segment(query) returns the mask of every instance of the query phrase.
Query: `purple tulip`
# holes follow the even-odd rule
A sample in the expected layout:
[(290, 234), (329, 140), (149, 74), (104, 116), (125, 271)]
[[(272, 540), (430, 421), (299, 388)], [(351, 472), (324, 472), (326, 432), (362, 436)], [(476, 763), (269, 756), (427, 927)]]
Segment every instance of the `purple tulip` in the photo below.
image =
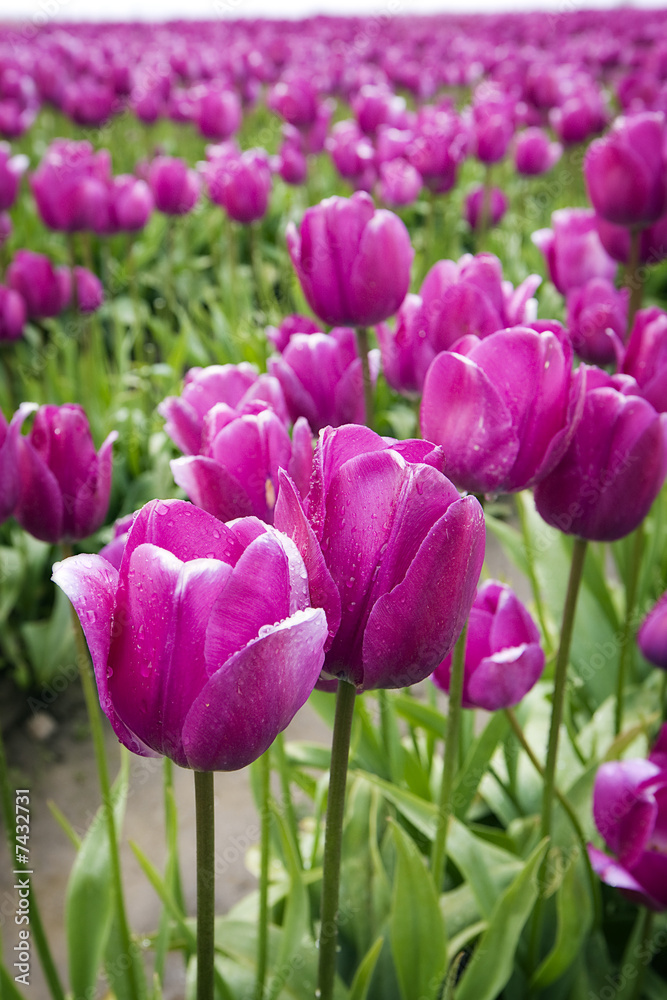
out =
[(667, 212), (667, 159), (665, 153), (666, 140), (664, 118), (660, 115), (649, 112), (633, 116), (617, 118), (609, 133), (603, 138), (594, 141), (588, 149), (584, 162), (584, 172), (590, 200), (599, 216), (613, 224), (641, 228), (652, 224)]
[(416, 398), (421, 394), (426, 373), (437, 352), (428, 337), (422, 298), (417, 295), (408, 294), (397, 314), (396, 321), (396, 328), (393, 333), (386, 324), (379, 324), (375, 330), (380, 348), (382, 371), (389, 385), (397, 392)]
[[(336, 427), (342, 424), (365, 422), (365, 409), (363, 395), (363, 378), (361, 360), (358, 356), (355, 332), (349, 328), (335, 328), (329, 333), (294, 334), (281, 355), (268, 358), (268, 370), (281, 384), (291, 421), (304, 416), (315, 433), (329, 425)], [(378, 351), (370, 351), (369, 358), (372, 381), (376, 379), (379, 367)]]
[[(465, 217), (470, 227), (474, 230), (478, 229), (482, 224), (482, 215), (484, 210), (485, 194), (485, 186), (478, 186), (467, 195), (465, 202)], [(487, 196), (488, 204), (486, 227), (493, 227), (499, 224), (506, 212), (509, 204), (506, 196), (501, 189), (493, 187)]]
[(445, 351), (436, 356), (426, 376), (421, 407), (421, 430), (425, 438), (443, 446), (445, 450), (444, 472), (459, 488), (480, 493), (511, 492), (529, 487), (547, 475), (563, 457), (582, 413), (585, 383), (581, 373), (572, 373), (572, 350), (569, 342), (550, 332), (540, 333), (524, 327), (515, 327), (492, 334), (463, 355)]
[[(545, 657), (541, 648), (538, 629), (526, 608), (509, 587), (494, 580), (487, 580), (479, 588), (469, 616), (465, 650), (463, 695), (462, 704), (463, 708), (478, 708), (493, 711), (514, 706), (519, 703), (538, 681), (544, 669)], [(449, 694), (452, 658), (450, 653), (431, 676), (437, 686)]]
[(65, 267), (55, 268), (49, 259), (45, 256), (26, 249), (18, 250), (8, 269), (7, 275), (9, 286), (21, 295), (26, 305), (28, 317), (32, 319), (38, 319), (56, 316), (67, 306), (71, 297), (71, 275), (69, 269)]
[(270, 407), (285, 423), (288, 419), (287, 410), (282, 390), (278, 381), (270, 375), (259, 375), (254, 366), (246, 362), (236, 365), (216, 365), (205, 368), (195, 367), (186, 372), (183, 391), (180, 397), (168, 397), (158, 405), (158, 411), (166, 420), (165, 431), (184, 454), (195, 455), (200, 453), (203, 445), (204, 421), (207, 413), (217, 404), (224, 403), (238, 415)]
[(66, 85), (63, 96), (62, 107), (63, 112), (75, 122), (80, 125), (97, 128), (105, 124), (113, 113), (117, 104), (116, 95), (109, 85), (86, 75), (81, 75)]
[(302, 73), (289, 79), (278, 82), (271, 90), (268, 97), (268, 107), (290, 124), (300, 128), (312, 125), (316, 119), (318, 104), (317, 90), (311, 81)]
[(108, 226), (109, 204), (109, 186), (111, 182), (111, 167), (110, 154), (105, 149), (95, 153), (90, 143), (59, 139), (52, 142), (39, 166), (31, 178), (31, 186), (42, 221), (51, 229), (70, 232), (84, 230), (104, 232)]
[(567, 451), (553, 471), (535, 487), (535, 501), (537, 510), (546, 522), (564, 532), (594, 541), (614, 541), (632, 532), (647, 514), (662, 486), (667, 472), (667, 414), (659, 415), (645, 399), (603, 386), (586, 392), (583, 413)]
[(33, 426), (28, 436), (19, 438), (19, 468), (20, 488), (15, 517), (25, 530), (38, 539), (52, 543), (86, 538), (100, 527), (107, 513), (111, 484), (112, 462), (112, 446), (118, 432), (110, 433), (96, 454), (87, 419), (82, 408), (76, 404), (46, 405), (37, 409), (34, 404), (21, 404), (21, 422), (36, 409)]
[(407, 123), (406, 100), (386, 87), (369, 84), (362, 86), (359, 92), (352, 102), (353, 110), (361, 131), (370, 136), (374, 136), (380, 127), (384, 125), (397, 128), (403, 128)]
[(551, 141), (548, 135), (542, 128), (533, 127), (517, 134), (514, 153), (517, 172), (527, 176), (541, 175), (549, 171), (559, 160), (562, 154), (562, 147), (559, 143)]
[(603, 96), (595, 86), (589, 84), (573, 94), (549, 112), (549, 122), (562, 143), (567, 146), (575, 145), (583, 142), (601, 131), (609, 121), (609, 112)]
[(308, 169), (306, 157), (301, 147), (292, 141), (284, 140), (278, 152), (276, 159), (275, 170), (281, 177), (284, 182), (291, 185), (299, 186), (305, 183), (308, 173)]
[(217, 148), (225, 152), (218, 155), (214, 152), (216, 147), (207, 151), (211, 158), (204, 169), (209, 195), (214, 202), (223, 207), (231, 219), (244, 224), (248, 224), (261, 218), (266, 214), (272, 185), (271, 174), (268, 158), (264, 150), (252, 149), (240, 153), (228, 144)]
[(148, 180), (154, 199), (156, 208), (165, 214), (178, 215), (190, 212), (198, 200), (200, 192), (200, 179), (196, 171), (188, 167), (184, 160), (176, 157), (158, 156), (150, 164)]
[(137, 512), (135, 512), (117, 520), (114, 525), (114, 534), (110, 542), (100, 550), (99, 555), (103, 557), (113, 565), (119, 571), (120, 565), (130, 529)]
[(667, 593), (664, 593), (644, 619), (638, 633), (637, 640), (642, 654), (649, 662), (662, 669), (667, 671)]
[(663, 726), (657, 745), (649, 758), (604, 762), (597, 772), (593, 793), (593, 814), (596, 826), (614, 857), (589, 844), (588, 851), (592, 866), (603, 882), (618, 889), (633, 902), (657, 910), (667, 909), (667, 857), (664, 850), (664, 830), (667, 823), (667, 728)]
[[(655, 265), (667, 257), (667, 214), (665, 214), (656, 223), (641, 230), (639, 234), (638, 261), (639, 265)], [(599, 236), (602, 244), (607, 253), (615, 260), (626, 265), (630, 263), (632, 238), (630, 230), (626, 227), (612, 224), (599, 217), (596, 221)]]
[(0, 249), (6, 244), (13, 231), (13, 225), (9, 213), (5, 212), (0, 212)]
[(379, 127), (375, 141), (376, 160), (379, 165), (397, 159), (402, 159), (406, 157), (408, 149), (414, 136), (412, 129), (399, 129), (385, 124)]
[(472, 129), (474, 137), (474, 151), (477, 158), (482, 162), (488, 164), (496, 163), (503, 159), (514, 133), (514, 125), (511, 114), (504, 108), (498, 108), (494, 105), (488, 109), (481, 107), (474, 109), (475, 115)]
[(240, 102), (235, 92), (228, 89), (222, 90), (215, 87), (206, 87), (198, 97), (194, 116), (200, 132), (203, 136), (216, 142), (224, 141), (228, 139), (239, 130), (241, 123), (241, 107)]
[(110, 227), (112, 231), (120, 231), (133, 232), (144, 228), (154, 208), (154, 201), (151, 190), (146, 181), (130, 175), (118, 175), (114, 179), (110, 194)]
[(357, 189), (371, 188), (377, 176), (375, 162), (375, 152), (371, 140), (363, 134), (356, 122), (352, 120), (344, 120), (335, 124), (325, 144), (338, 173)]
[(602, 278), (594, 278), (579, 288), (572, 289), (567, 296), (567, 327), (574, 350), (582, 360), (599, 365), (619, 365), (624, 352), (624, 341), (627, 324), (629, 293), (627, 289), (618, 290), (609, 282)]
[(530, 324), (537, 316), (537, 302), (532, 296), (541, 282), (539, 275), (530, 275), (515, 289), (503, 278), (502, 263), (494, 254), (480, 253), (474, 256), (468, 254), (461, 257), (458, 262), (447, 260), (438, 261), (426, 275), (420, 291), (423, 303), (423, 314), (420, 319), (429, 341), (437, 352), (451, 349), (461, 337), (473, 335), (482, 339), (499, 330), (512, 326)]
[(667, 412), (667, 313), (655, 307), (637, 311), (622, 367), (623, 372), (632, 376), (639, 386), (639, 393), (659, 412)]
[(449, 108), (427, 107), (420, 110), (414, 132), (414, 136), (405, 153), (407, 159), (418, 170), (428, 188), (435, 193), (444, 193), (450, 190), (455, 184), (458, 168), (466, 156), (469, 139), (467, 130), (458, 116)]
[(408, 291), (411, 265), (414, 253), (406, 227), (397, 216), (386, 210), (376, 210), (369, 195), (359, 191), (350, 198), (331, 197), (306, 211), (299, 231), (292, 222), (287, 227), (287, 241), (290, 254), (309, 306), (324, 322), (334, 325), (373, 325), (386, 319), (398, 309)]
[(104, 300), (104, 291), (100, 279), (88, 269), (76, 266), (73, 270), (76, 302), (80, 311), (84, 313), (93, 312), (100, 308)]
[(323, 332), (318, 323), (309, 317), (296, 314), (290, 314), (282, 320), (279, 327), (270, 326), (265, 329), (267, 339), (272, 343), (276, 351), (282, 353), (293, 335), (297, 333), (310, 334)]
[(286, 474), (282, 473), (274, 523), (294, 539), (304, 558), (309, 575), (311, 602), (326, 608), (330, 638), (324, 668), (329, 677), (343, 678), (361, 689), (399, 687), (415, 683), (429, 675), (453, 645), (469, 613), (484, 555), (484, 524), (481, 507), (474, 497), (461, 497), (439, 470), (442, 451), (423, 441), (392, 442), (363, 427), (349, 426), (323, 430), (316, 448), (310, 492), (303, 502)]
[(618, 266), (604, 249), (598, 234), (595, 213), (587, 209), (560, 209), (552, 214), (552, 229), (543, 229), (532, 233), (532, 240), (545, 257), (550, 279), (557, 289), (563, 295), (575, 288), (581, 287), (593, 278), (601, 278), (613, 282)]
[(11, 149), (8, 143), (0, 142), (0, 213), (12, 207), (17, 195), (21, 178), (28, 166), (28, 157), (22, 154), (11, 155)]
[(25, 302), (20, 293), (11, 288), (0, 285), (0, 341), (16, 340), (22, 336), (27, 318), (27, 310)]
[(24, 417), (21, 411), (16, 411), (9, 424), (0, 410), (0, 524), (13, 514), (18, 499), (20, 485), (18, 460), (19, 430)]
[(195, 504), (224, 521), (243, 516), (253, 515), (272, 525), (278, 487), (278, 470), (283, 467), (296, 482), (300, 493), (307, 493), (312, 461), (312, 433), (303, 417), (296, 421), (292, 442), (284, 424), (271, 409), (266, 409), (259, 413), (239, 416), (225, 404), (218, 404), (206, 414), (201, 454), (172, 460), (171, 467), (175, 481)]
[(380, 200), (384, 203), (393, 207), (402, 206), (411, 204), (417, 199), (423, 184), (422, 176), (406, 159), (398, 158), (380, 164), (380, 177), (378, 189)]
[(99, 555), (78, 555), (55, 565), (53, 579), (67, 593), (79, 616), (92, 655), (101, 705), (121, 743), (142, 756), (166, 755), (181, 766), (198, 770), (236, 770), (259, 758), (307, 699), (321, 670), (327, 627), (323, 610), (309, 607), (307, 579), (303, 562), (291, 541), (255, 519), (243, 519), (226, 525), (190, 504), (176, 500), (152, 501), (134, 517), (119, 570)]

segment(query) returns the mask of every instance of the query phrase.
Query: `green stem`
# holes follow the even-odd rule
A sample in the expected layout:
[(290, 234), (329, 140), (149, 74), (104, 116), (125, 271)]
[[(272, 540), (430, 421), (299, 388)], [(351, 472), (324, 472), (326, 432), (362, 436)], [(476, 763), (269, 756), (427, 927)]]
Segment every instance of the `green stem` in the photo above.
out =
[[(602, 918), (599, 880), (593, 871), (588, 854), (586, 837), (575, 811), (568, 798), (554, 785), (554, 793), (569, 818), (580, 845), (586, 866), (595, 910), (595, 923), (599, 928)], [(544, 778), (544, 769), (529, 744), (518, 720), (512, 708), (506, 708), (505, 714), (516, 737), (533, 766), (540, 776)]]
[(268, 958), (268, 892), (270, 848), (270, 824), (271, 818), (270, 795), (270, 775), (271, 771), (270, 750), (266, 750), (260, 759), (261, 799), (260, 868), (259, 901), (259, 917), (257, 959), (257, 972), (255, 996), (257, 1000), (263, 1000)]
[(625, 615), (622, 632), (617, 681), (617, 694), (615, 712), (615, 732), (617, 736), (622, 731), (625, 687), (628, 663), (634, 650), (633, 635), (633, 621), (635, 613), (640, 568), (644, 544), (644, 530), (642, 522), (634, 534), (628, 580), (626, 587), (626, 600)]
[(374, 419), (374, 395), (369, 363), (369, 345), (368, 332), (365, 327), (357, 327), (356, 331), (357, 339), (357, 351), (361, 360), (362, 370), (364, 400), (365, 412), (365, 422), (368, 427), (372, 428)]
[(264, 284), (260, 249), (258, 245), (258, 234), (255, 224), (248, 225), (251, 266), (256, 299), (259, 309), (266, 315), (268, 312), (268, 298)]
[(432, 850), (431, 863), (432, 874), (437, 893), (440, 893), (445, 870), (448, 824), (452, 813), (451, 802), (451, 795), (458, 762), (459, 740), (461, 721), (467, 627), (467, 623), (457, 641), (454, 649), (450, 679), (448, 715), (442, 778), (438, 807), (438, 822)]
[[(631, 1000), (641, 1000), (643, 983), (647, 966), (650, 965), (650, 958), (648, 964), (643, 958), (648, 951), (652, 957), (654, 949), (651, 939), (653, 919), (654, 915), (653, 911), (642, 907), (637, 916), (637, 923), (640, 927), (639, 938), (641, 945), (641, 951), (637, 948), (633, 949), (633, 953), (629, 958), (636, 971), (636, 978)], [(624, 961), (623, 970), (626, 973), (626, 965)], [(642, 960), (636, 961), (641, 954)]]
[(553, 653), (553, 645), (551, 632), (547, 624), (546, 615), (540, 587), (536, 574), (533, 543), (530, 534), (524, 496), (523, 491), (514, 495), (522, 533), (527, 570), (537, 614), (544, 642), (546, 655), (549, 659)]
[(279, 732), (273, 745), (275, 749), (276, 759), (281, 786), (282, 806), (291, 831), (300, 866), (303, 867), (301, 851), (299, 840), (299, 827), (290, 788), (290, 769), (285, 751), (284, 734)]
[[(104, 740), (104, 735), (96, 687), (92, 674), (86, 642), (75, 610), (72, 604), (71, 612), (78, 654), (79, 671), (92, 735), (99, 781), (109, 841), (112, 882), (115, 897), (116, 913), (123, 952), (129, 958), (127, 972), (132, 997), (137, 998), (144, 995), (145, 990), (140, 990), (136, 977), (135, 963), (132, 959), (131, 939), (125, 907), (121, 873), (120, 859)], [(71, 546), (65, 543), (62, 545), (64, 558), (72, 554)]]
[(227, 226), (228, 279), (228, 293), (227, 297), (228, 315), (230, 326), (234, 332), (236, 332), (237, 322), (236, 291), (238, 288), (238, 281), (236, 255), (236, 245), (235, 243), (236, 235), (233, 221), (229, 218)]
[(214, 933), (215, 901), (214, 834), (214, 775), (212, 771), (202, 772), (196, 771), (194, 775), (195, 785), (197, 884), (197, 1000), (214, 1000), (214, 956), (215, 952)]
[(478, 249), (481, 249), (487, 232), (490, 227), (491, 219), (492, 197), (492, 169), (490, 164), (487, 164), (483, 186), (482, 204), (477, 231), (477, 243)]
[(356, 692), (355, 685), (340, 679), (338, 686), (332, 744), (332, 750), (325, 833), (323, 868), (318, 983), (320, 1000), (332, 1000), (335, 976), (337, 937), (337, 917), (339, 894), (341, 853), (346, 783), (351, 732)]
[(626, 341), (629, 336), (633, 327), (636, 313), (641, 307), (643, 292), (643, 283), (639, 267), (641, 229), (631, 229), (630, 251), (626, 274), (626, 284), (630, 291)]

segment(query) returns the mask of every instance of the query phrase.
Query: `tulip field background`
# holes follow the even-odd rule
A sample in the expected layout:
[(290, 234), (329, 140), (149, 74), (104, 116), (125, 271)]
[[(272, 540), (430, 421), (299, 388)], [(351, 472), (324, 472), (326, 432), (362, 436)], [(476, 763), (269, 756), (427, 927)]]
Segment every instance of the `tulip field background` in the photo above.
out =
[[(513, 641), (542, 647), (539, 673), (514, 701), (494, 691), (459, 715), (447, 804), (440, 798), (451, 717), (446, 694), (428, 678), (409, 688), (393, 677), (356, 696), (344, 811), (335, 1000), (667, 1000), (667, 614), (647, 655), (636, 634), (667, 586), (667, 401), (667, 13), (659, 10), (567, 11), (513, 15), (333, 19), (140, 25), (0, 24), (0, 249), (0, 649), (2, 818), (12, 854), (2, 853), (0, 989), (1, 1000), (154, 1000), (196, 996), (194, 887), (192, 811), (183, 805), (183, 770), (151, 759), (137, 786), (137, 761), (104, 729), (117, 836), (160, 917), (148, 934), (130, 927), (130, 956), (119, 926), (104, 809), (81, 826), (54, 797), (51, 855), (32, 856), (29, 980), (16, 981), (19, 899), (13, 879), (17, 790), (37, 784), (38, 762), (67, 735), (90, 760), (93, 744), (78, 677), (81, 662), (68, 596), (51, 581), (54, 562), (124, 542), (128, 517), (151, 501), (179, 499), (215, 507), (204, 486), (186, 490), (183, 410), (190, 370), (233, 365), (262, 390), (227, 405), (223, 420), (268, 413), (292, 435), (290, 474), (306, 498), (312, 448), (323, 427), (369, 422), (377, 435), (401, 441), (432, 437), (446, 458), (459, 425), (472, 440), (472, 423), (447, 400), (421, 398), (443, 353), (455, 354), (473, 368), (480, 348), (509, 327), (552, 339), (567, 376), (562, 434), (582, 418), (584, 365), (589, 391), (642, 399), (658, 444), (613, 460), (634, 470), (617, 496), (613, 470), (588, 513), (615, 521), (607, 537), (573, 510), (542, 519), (532, 489), (547, 494), (546, 444), (531, 476), (496, 478), (442, 470), (483, 507), (488, 554), (480, 577), (512, 586), (530, 613), (536, 638)], [(290, 730), (267, 751), (271, 785), (258, 759), (223, 787), (250, 791), (254, 802), (233, 866), (247, 865), (249, 892), (214, 924), (218, 1000), (303, 1000), (316, 996), (325, 819), (336, 695), (314, 689), (299, 731)], [(331, 269), (326, 255), (299, 270), (294, 241), (309, 207), (356, 192), (352, 204), (394, 212), (409, 233), (409, 296), (382, 323), (359, 318), (369, 345), (369, 380), (362, 379), (363, 338), (325, 317)], [(25, 441), (49, 404), (84, 409), (96, 450), (115, 431), (108, 508), (91, 528), (48, 533), (53, 514), (43, 499), (4, 501), (26, 467), (8, 457), (14, 417)], [(637, 201), (651, 183), (652, 206), (634, 223), (596, 216), (583, 164), (591, 143), (641, 114), (662, 137), (659, 152), (634, 139), (649, 176), (636, 174)], [(583, 537), (588, 541), (569, 649), (558, 757), (545, 835), (545, 768), (568, 579)], [(615, 844), (595, 824), (593, 798), (599, 767), (628, 759), (652, 774), (621, 808)], [(251, 513), (272, 524), (281, 478), (252, 468), (247, 482), (261, 475), (261, 512), (246, 481), (213, 512), (226, 521)], [(66, 893), (42, 907), (57, 838), (77, 852)], [(399, 251), (387, 244), (388, 268), (373, 270), (358, 298), (390, 297), (400, 280)], [(289, 352), (336, 326), (295, 391)], [(262, 957), (260, 816), (267, 818), (268, 946)], [(57, 906), (67, 945), (53, 956), (38, 915)], [(129, 849), (127, 832), (145, 800), (152, 805), (143, 840)], [(601, 874), (588, 847), (616, 858), (625, 875)], [(447, 831), (442, 880), (433, 875), (443, 815)], [(537, 388), (520, 433), (543, 420)], [(640, 365), (627, 344), (650, 327)], [(47, 726), (32, 761), (25, 736)], [(223, 852), (216, 860), (219, 886), (231, 868)], [(297, 468), (303, 447), (309, 456), (303, 486)], [(504, 361), (489, 376), (504, 385)], [(507, 399), (531, 397), (525, 384)]]

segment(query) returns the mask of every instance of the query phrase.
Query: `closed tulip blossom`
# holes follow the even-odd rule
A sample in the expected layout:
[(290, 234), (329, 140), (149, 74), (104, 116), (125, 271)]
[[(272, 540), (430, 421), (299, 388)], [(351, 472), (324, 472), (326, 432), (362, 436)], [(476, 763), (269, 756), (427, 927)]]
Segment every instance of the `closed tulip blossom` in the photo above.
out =
[(324, 611), (309, 606), (307, 578), (303, 562), (292, 541), (252, 517), (225, 524), (187, 502), (155, 500), (137, 514), (128, 535), (119, 570), (101, 556), (78, 555), (55, 565), (53, 578), (71, 600), (79, 616), (91, 653), (102, 707), (121, 743), (140, 756), (165, 755), (181, 766), (198, 770), (237, 770), (261, 756), (306, 701), (320, 673), (327, 627)]
[(627, 323), (629, 293), (627, 289), (618, 290), (609, 282), (601, 278), (594, 278), (579, 288), (572, 290), (567, 297), (567, 328), (576, 354), (583, 360), (594, 364), (618, 366), (624, 354), (624, 340)]
[(292, 222), (287, 229), (288, 249), (308, 303), (315, 314), (328, 324), (364, 326), (380, 322), (396, 312), (408, 292), (411, 266), (414, 253), (406, 227), (396, 215), (386, 210), (375, 210), (371, 196), (359, 191), (350, 198), (331, 197), (306, 210), (299, 231)]
[(667, 671), (667, 592), (657, 602), (644, 619), (638, 633), (637, 640), (642, 654), (649, 662), (662, 669)]
[(144, 180), (128, 175), (118, 175), (114, 179), (110, 192), (109, 214), (111, 231), (133, 232), (144, 228), (154, 209), (154, 200), (149, 186)]
[(362, 690), (405, 686), (422, 680), (433, 671), (453, 645), (469, 613), (484, 554), (484, 524), (481, 508), (475, 497), (462, 497), (440, 471), (441, 450), (424, 441), (391, 442), (362, 427), (348, 425), (337, 429), (327, 428), (322, 432), (315, 452), (310, 492), (303, 501), (286, 474), (282, 473), (274, 524), (293, 538), (304, 558), (309, 575), (311, 602), (326, 608), (330, 637), (324, 665), (325, 676), (344, 679)]
[(398, 158), (381, 164), (378, 189), (380, 200), (384, 203), (392, 207), (402, 206), (411, 204), (416, 200), (423, 185), (422, 176), (406, 159)]
[(617, 118), (609, 133), (591, 144), (584, 159), (584, 173), (590, 199), (596, 212), (608, 222), (632, 228), (642, 228), (656, 222), (667, 210), (667, 168), (665, 123), (662, 115), (650, 111), (632, 116)]
[[(511, 707), (519, 703), (539, 679), (544, 669), (545, 657), (540, 644), (538, 629), (528, 611), (509, 587), (494, 580), (487, 580), (479, 588), (470, 613), (466, 637), (462, 707), (484, 709), (491, 711)], [(452, 664), (452, 657), (449, 653), (431, 676), (437, 686), (449, 693)]]
[(20, 486), (15, 515), (21, 526), (36, 538), (52, 543), (82, 539), (93, 533), (102, 525), (107, 513), (111, 485), (112, 463), (112, 446), (118, 432), (111, 432), (96, 453), (87, 419), (82, 408), (76, 404), (48, 405), (37, 408), (32, 403), (20, 406), (21, 422), (36, 408), (33, 426), (28, 435), (18, 437), (18, 463)]
[(252, 514), (268, 524), (273, 523), (280, 468), (287, 469), (302, 494), (307, 492), (311, 469), (313, 443), (312, 434), (304, 417), (296, 421), (292, 442), (285, 425), (272, 410), (266, 409), (256, 414), (238, 415), (225, 404), (218, 404), (206, 414), (201, 454), (172, 460), (171, 467), (175, 481), (195, 504), (224, 521)]
[[(290, 418), (293, 422), (304, 416), (315, 433), (328, 425), (337, 426), (348, 423), (365, 423), (362, 366), (354, 331), (349, 328), (335, 328), (329, 333), (294, 334), (280, 356), (271, 356), (268, 361), (268, 371), (280, 382)], [(378, 351), (372, 350), (369, 354), (370, 375), (374, 383), (379, 367)]]
[(194, 111), (194, 118), (201, 134), (205, 137), (217, 142), (225, 141), (240, 129), (241, 121), (241, 107), (239, 99), (234, 91), (213, 86), (205, 86), (198, 95)]
[(268, 326), (265, 331), (267, 338), (278, 352), (282, 352), (285, 348), (294, 334), (301, 333), (308, 335), (312, 333), (323, 333), (322, 329), (316, 321), (309, 317), (298, 314), (290, 314), (282, 320), (279, 327)]
[(594, 211), (586, 209), (559, 209), (552, 214), (552, 228), (539, 230), (532, 234), (532, 241), (544, 255), (550, 280), (561, 294), (584, 285), (593, 278), (601, 278), (613, 282), (617, 269), (617, 264), (604, 248), (599, 235)]
[(248, 224), (261, 218), (266, 214), (272, 185), (271, 174), (268, 158), (263, 150), (252, 149), (241, 152), (226, 146), (223, 155), (208, 154), (212, 156), (205, 168), (205, 176), (210, 197), (217, 204), (224, 208), (230, 218), (237, 222)]
[(640, 394), (659, 412), (667, 412), (667, 313), (657, 307), (637, 311), (621, 370), (635, 379), (639, 387)]
[(161, 212), (171, 215), (185, 214), (191, 211), (199, 198), (201, 182), (196, 171), (188, 167), (184, 160), (177, 157), (158, 156), (151, 162), (148, 175), (148, 180), (156, 207)]
[(445, 453), (444, 472), (459, 488), (480, 493), (512, 492), (534, 485), (554, 468), (565, 453), (582, 413), (585, 383), (582, 372), (572, 372), (572, 351), (569, 341), (550, 331), (540, 333), (524, 327), (514, 327), (493, 334), (471, 347), (466, 354), (444, 351), (435, 358), (426, 376), (421, 407), (421, 431), (425, 438), (443, 446)]
[(80, 311), (86, 313), (96, 311), (102, 304), (104, 300), (104, 291), (100, 279), (88, 269), (81, 267), (75, 267), (73, 271), (75, 288), (76, 302)]
[[(636, 249), (638, 255), (637, 264), (653, 266), (667, 257), (667, 213), (652, 225), (639, 230)], [(626, 265), (630, 263), (631, 255), (632, 233), (627, 227), (615, 225), (597, 216), (596, 222), (600, 240), (606, 252), (615, 260)]]
[(445, 193), (455, 185), (458, 168), (465, 158), (469, 142), (468, 131), (458, 116), (449, 108), (426, 106), (420, 110), (412, 139), (405, 152), (406, 158), (419, 172), (428, 188), (435, 193)]
[(20, 294), (25, 303), (29, 319), (39, 319), (53, 317), (63, 311), (70, 301), (72, 289), (72, 280), (70, 270), (66, 267), (55, 267), (47, 257), (26, 249), (20, 249), (16, 254), (8, 269), (7, 276), (9, 286)]
[(325, 143), (326, 147), (339, 174), (358, 190), (370, 190), (375, 182), (377, 177), (375, 150), (370, 139), (364, 135), (355, 121), (347, 120), (336, 123)]
[(274, 85), (269, 94), (267, 103), (269, 108), (289, 123), (299, 128), (307, 127), (315, 122), (318, 108), (318, 97), (316, 88), (306, 75), (299, 73), (288, 79), (280, 81)]
[(479, 186), (468, 194), (465, 201), (465, 217), (470, 227), (475, 230), (481, 227), (485, 208), (485, 196), (488, 200), (487, 217), (484, 225), (493, 227), (499, 224), (507, 210), (509, 203), (505, 194), (500, 188), (493, 187), (487, 194), (483, 186)]
[(9, 341), (18, 339), (22, 336), (27, 318), (27, 311), (25, 302), (20, 293), (10, 288), (0, 285), (0, 341)]
[(646, 399), (604, 385), (586, 392), (583, 414), (567, 450), (551, 473), (535, 487), (536, 508), (546, 522), (564, 532), (592, 541), (613, 541), (622, 538), (637, 528), (649, 511), (664, 482), (667, 471), (667, 414), (659, 415)]
[(611, 854), (589, 844), (588, 851), (593, 869), (603, 882), (619, 890), (634, 903), (656, 910), (667, 910), (667, 867), (664, 848), (664, 832), (667, 820), (667, 727), (663, 726), (657, 743), (648, 758), (604, 762), (598, 770), (593, 791), (593, 815), (596, 826)]
[(199, 455), (204, 443), (204, 423), (206, 415), (216, 404), (224, 403), (238, 415), (271, 407), (285, 423), (288, 419), (287, 409), (280, 384), (274, 377), (264, 374), (260, 375), (252, 364), (245, 362), (236, 365), (215, 365), (204, 368), (194, 367), (186, 373), (183, 391), (179, 397), (168, 397), (158, 405), (158, 411), (166, 420), (165, 431), (180, 450), (187, 455)]
[(0, 413), (0, 524), (13, 514), (19, 494), (18, 443), (20, 428), (23, 417), (20, 411), (16, 413), (8, 424), (1, 410)]
[(70, 232), (85, 230), (104, 232), (108, 224), (109, 206), (109, 186), (111, 182), (111, 165), (110, 154), (105, 150), (94, 152), (91, 144), (86, 141), (75, 141), (58, 139), (51, 144), (37, 169), (29, 179), (40, 216), (45, 225), (54, 230)]
[(395, 391), (416, 398), (421, 394), (426, 373), (437, 352), (428, 338), (422, 299), (419, 295), (408, 294), (397, 315), (395, 331), (391, 330), (387, 324), (380, 324), (375, 328), (381, 354), (381, 369), (388, 383)]
[(562, 156), (562, 147), (560, 143), (553, 142), (543, 129), (534, 126), (518, 134), (516, 138), (514, 153), (515, 165), (518, 173), (528, 176), (542, 175), (552, 169)]

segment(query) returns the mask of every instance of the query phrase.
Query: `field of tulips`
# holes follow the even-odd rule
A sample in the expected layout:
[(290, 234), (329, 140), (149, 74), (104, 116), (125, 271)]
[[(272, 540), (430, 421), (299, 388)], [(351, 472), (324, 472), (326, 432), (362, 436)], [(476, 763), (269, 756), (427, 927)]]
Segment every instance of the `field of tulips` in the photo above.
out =
[[(0, 27), (0, 517), (0, 678), (24, 721), (71, 683), (81, 684), (99, 780), (99, 811), (82, 836), (55, 804), (53, 813), (78, 850), (62, 906), (68, 948), (66, 976), (44, 928), (30, 839), (31, 795), (0, 742), (0, 800), (14, 883), (1, 908), (0, 997), (45, 1000), (170, 1000), (170, 953), (181, 956), (188, 1000), (666, 1000), (667, 990), (667, 11), (629, 10), (396, 18), (392, 4), (369, 18), (94, 25), (25, 22)], [(131, 753), (158, 760), (166, 810), (154, 823), (169, 858), (161, 871), (142, 844), (132, 848), (163, 915), (151, 935), (134, 933), (125, 903), (120, 857)], [(214, 772), (244, 769), (257, 804), (258, 889), (226, 914), (215, 914), (216, 851), (213, 824)], [(186, 908), (174, 795), (174, 765), (193, 771), (196, 808), (197, 913)], [(282, 733), (307, 701), (324, 721), (322, 743), (287, 740)], [(484, 554), (490, 539), (514, 569), (508, 580)], [(104, 749), (108, 722), (122, 746), (111, 759)]]

